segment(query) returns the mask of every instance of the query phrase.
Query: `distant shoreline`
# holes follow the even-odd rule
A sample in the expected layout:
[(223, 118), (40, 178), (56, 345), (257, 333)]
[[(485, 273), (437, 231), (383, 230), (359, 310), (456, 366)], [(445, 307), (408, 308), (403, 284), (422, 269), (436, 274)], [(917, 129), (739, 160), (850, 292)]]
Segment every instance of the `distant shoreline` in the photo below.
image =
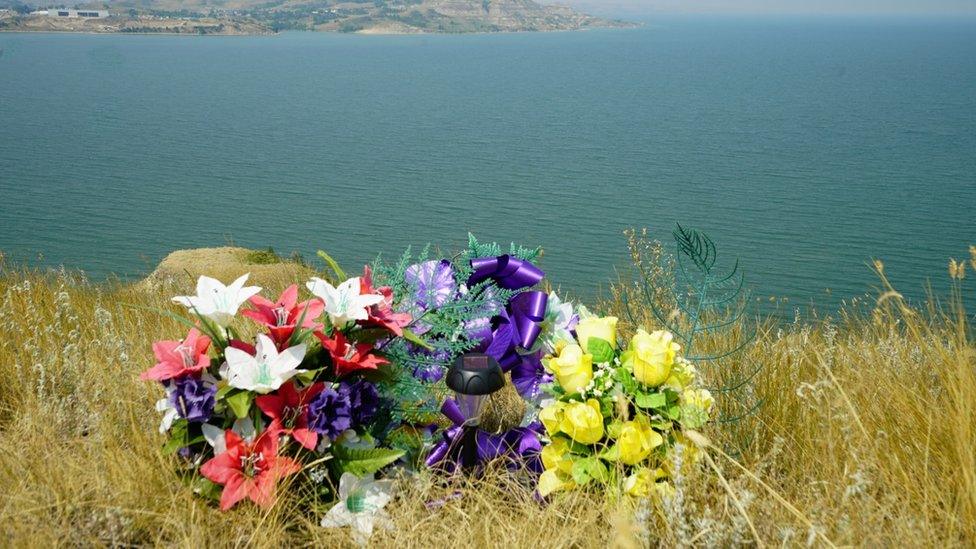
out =
[(494, 31), (448, 32), (425, 31), (411, 32), (361, 31), (347, 32), (328, 30), (324, 31), (308, 30), (287, 30), (274, 32), (256, 33), (204, 33), (182, 32), (124, 32), (116, 31), (108, 32), (73, 30), (58, 30), (0, 29), (0, 33), (15, 34), (45, 34), (58, 35), (62, 34), (103, 36), (114, 35), (151, 36), (212, 37), (242, 37), (277, 36), (289, 33), (340, 35), (379, 36), (470, 36), (565, 33), (586, 32), (604, 30), (630, 30), (646, 27), (646, 23), (640, 22), (628, 27), (589, 27), (574, 29), (551, 29), (514, 31), (510, 30)]
[(533, 2), (505, 4), (490, 11), (475, 0), (422, 0), (411, 9), (391, 12), (383, 0), (377, 0), (367, 8), (350, 8), (344, 4), (335, 4), (342, 7), (322, 11), (305, 8), (292, 8), (283, 12), (264, 8), (253, 8), (249, 10), (200, 12), (191, 10), (170, 12), (147, 9), (114, 13), (101, 10), (100, 16), (80, 17), (65, 14), (52, 16), (46, 11), (21, 14), (10, 11), (0, 11), (0, 32), (25, 32), (103, 34), (224, 35), (268, 35), (291, 31), (382, 35), (483, 34), (572, 31), (599, 28), (639, 28), (644, 23), (605, 19), (582, 14), (561, 6), (544, 6)]

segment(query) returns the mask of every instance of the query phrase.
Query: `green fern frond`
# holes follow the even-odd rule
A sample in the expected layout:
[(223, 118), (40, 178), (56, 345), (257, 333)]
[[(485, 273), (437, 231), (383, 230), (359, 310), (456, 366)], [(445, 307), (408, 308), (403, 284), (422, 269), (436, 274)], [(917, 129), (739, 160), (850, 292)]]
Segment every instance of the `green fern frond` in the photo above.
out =
[[(657, 265), (653, 268), (637, 263), (638, 277), (634, 289), (641, 299), (639, 304), (631, 303), (629, 291), (622, 294), (624, 308), (631, 321), (644, 318), (635, 307), (649, 308), (658, 322), (681, 341), (683, 355), (703, 368), (712, 391), (719, 400), (721, 412), (720, 423), (735, 423), (754, 414), (763, 403), (755, 394), (753, 381), (762, 365), (750, 365), (742, 352), (754, 339), (756, 327), (750, 316), (750, 292), (745, 288), (744, 276), (736, 260), (728, 270), (719, 267), (717, 249), (711, 238), (697, 230), (677, 225), (672, 234), (675, 242), (675, 255), (668, 259), (668, 269)], [(661, 272), (670, 275), (662, 280)]]

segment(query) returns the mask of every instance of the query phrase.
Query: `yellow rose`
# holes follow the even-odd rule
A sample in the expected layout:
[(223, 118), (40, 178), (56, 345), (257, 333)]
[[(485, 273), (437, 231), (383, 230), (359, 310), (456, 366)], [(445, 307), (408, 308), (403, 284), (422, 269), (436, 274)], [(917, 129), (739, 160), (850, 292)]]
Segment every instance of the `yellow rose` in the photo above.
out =
[(621, 462), (628, 465), (635, 465), (648, 457), (653, 449), (664, 442), (663, 437), (652, 429), (645, 421), (627, 421), (621, 427), (617, 442)]
[(640, 383), (652, 387), (657, 387), (663, 383), (669, 378), (676, 354), (681, 347), (673, 341), (673, 335), (666, 331), (656, 331), (650, 334), (640, 328), (631, 340), (628, 350), (621, 355), (622, 364), (629, 369)]
[(541, 497), (545, 497), (554, 492), (565, 490), (570, 490), (576, 487), (576, 484), (571, 477), (554, 469), (550, 469), (543, 472), (540, 476), (537, 486), (538, 493)]
[(541, 409), (539, 413), (539, 418), (545, 427), (548, 434), (553, 436), (560, 432), (560, 423), (562, 419), (565, 404), (554, 400), (551, 404)]
[(577, 338), (582, 349), (589, 350), (588, 343), (591, 337), (602, 339), (608, 342), (613, 349), (617, 349), (616, 332), (618, 317), (594, 317), (583, 318), (578, 322), (576, 328)]
[(576, 402), (566, 404), (559, 425), (559, 429), (570, 436), (574, 440), (582, 444), (593, 444), (601, 440), (604, 434), (604, 419), (600, 410), (600, 405), (598, 401), (590, 398), (586, 403)]
[(589, 384), (593, 377), (592, 355), (586, 353), (576, 344), (564, 346), (559, 356), (548, 359), (547, 364), (549, 369), (554, 374), (559, 385), (568, 393), (574, 393), (579, 392)]
[(575, 460), (574, 456), (570, 453), (570, 443), (564, 438), (560, 437), (556, 437), (547, 445), (541, 450), (541, 459), (546, 470), (557, 470), (568, 475), (571, 473), (572, 465)]
[(640, 498), (645, 498), (649, 496), (652, 488), (657, 480), (666, 476), (665, 472), (660, 468), (653, 470), (646, 468), (641, 468), (626, 478), (623, 485), (624, 492), (629, 495)]

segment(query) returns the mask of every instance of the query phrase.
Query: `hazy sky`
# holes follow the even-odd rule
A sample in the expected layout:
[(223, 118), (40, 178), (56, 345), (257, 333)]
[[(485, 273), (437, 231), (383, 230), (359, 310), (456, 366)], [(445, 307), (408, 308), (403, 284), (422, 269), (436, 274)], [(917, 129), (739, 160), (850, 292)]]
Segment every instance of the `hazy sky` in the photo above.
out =
[(617, 11), (637, 13), (676, 12), (730, 13), (920, 13), (924, 12), (945, 13), (965, 13), (976, 14), (976, 0), (560, 0), (549, 0), (553, 3), (564, 3), (598, 11)]

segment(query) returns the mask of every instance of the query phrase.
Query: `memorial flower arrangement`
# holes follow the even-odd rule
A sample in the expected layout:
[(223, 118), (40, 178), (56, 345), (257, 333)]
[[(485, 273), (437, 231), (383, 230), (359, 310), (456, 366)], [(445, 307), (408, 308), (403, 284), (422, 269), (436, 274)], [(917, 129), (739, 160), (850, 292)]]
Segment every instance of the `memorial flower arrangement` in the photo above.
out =
[[(187, 315), (168, 314), (188, 327), (183, 339), (155, 342), (156, 363), (140, 377), (161, 383), (165, 394), (155, 406), (162, 415), (159, 431), (168, 437), (163, 450), (177, 454), (196, 492), (216, 500), (224, 511), (246, 499), (267, 508), (284, 482), (305, 484), (303, 491), (335, 502), (321, 524), (327, 527), (353, 526), (356, 541), (365, 542), (375, 526), (392, 527), (382, 508), (392, 499), (393, 483), (374, 479), (392, 468), (478, 471), (488, 460), (503, 459), (545, 497), (555, 492), (591, 485), (616, 486), (637, 497), (665, 489), (674, 467), (673, 448), (708, 421), (715, 401), (699, 384), (694, 366), (678, 354), (680, 349), (670, 332), (639, 330), (622, 348), (617, 339), (617, 318), (599, 317), (542, 289), (545, 273), (534, 264), (540, 250), (482, 244), (470, 236), (468, 248), (453, 257), (431, 257), (429, 246), (416, 258), (408, 251), (391, 265), (379, 260), (352, 279), (324, 253), (336, 280), (313, 277), (303, 287), (291, 285), (273, 300), (260, 294), (261, 288), (246, 285), (247, 274), (227, 285), (202, 275), (194, 295), (173, 297)], [(500, 388), (506, 376), (527, 403), (522, 423), (492, 432), (481, 430), (479, 413), (462, 394), (450, 397), (444, 377), (460, 356), (492, 364)]]
[[(590, 486), (616, 486), (629, 495), (643, 497), (670, 490), (668, 479), (675, 473), (675, 446), (681, 444), (689, 450), (683, 454), (685, 462), (695, 459), (696, 453), (686, 437), (687, 431), (701, 428), (711, 416), (715, 401), (707, 389), (701, 388), (694, 365), (679, 355), (680, 348), (669, 331), (648, 332), (640, 328), (622, 348), (617, 339), (617, 317), (598, 317), (580, 306), (575, 327), (552, 331), (543, 363), (555, 380), (546, 387), (552, 398), (543, 402), (539, 416), (548, 438), (540, 454), (544, 469), (539, 479), (537, 492), (544, 497), (556, 492)], [(558, 316), (565, 318), (569, 311)]]
[[(302, 301), (298, 284), (290, 286), (273, 301), (261, 295), (261, 288), (246, 285), (247, 274), (227, 285), (203, 275), (198, 281), (195, 295), (173, 297), (173, 301), (186, 307), (187, 316), (171, 315), (189, 327), (183, 339), (159, 341), (152, 346), (157, 362), (140, 377), (161, 383), (166, 394), (155, 406), (163, 415), (159, 431), (168, 436), (164, 451), (179, 454), (195, 483), (196, 491), (219, 500), (224, 511), (246, 498), (263, 507), (274, 502), (276, 486), (285, 478), (304, 472), (320, 481), (325, 474), (337, 479), (342, 473), (368, 475), (400, 458), (401, 451), (380, 446), (375, 435), (376, 419), (383, 405), (374, 379), (389, 361), (380, 350), (383, 344), (403, 336), (409, 315), (393, 312), (389, 288), (373, 286), (369, 269), (360, 277), (349, 278), (336, 285), (319, 277), (306, 282), (307, 297)], [(253, 340), (243, 334), (256, 331)]]

